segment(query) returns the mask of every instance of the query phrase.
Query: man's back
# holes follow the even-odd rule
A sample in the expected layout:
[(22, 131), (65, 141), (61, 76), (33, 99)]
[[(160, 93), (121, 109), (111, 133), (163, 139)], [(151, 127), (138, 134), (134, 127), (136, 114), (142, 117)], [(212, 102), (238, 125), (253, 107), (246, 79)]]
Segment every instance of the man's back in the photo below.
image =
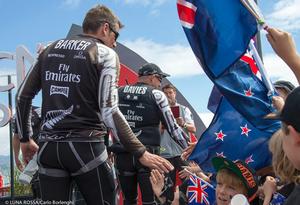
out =
[(133, 131), (137, 134), (138, 139), (145, 145), (159, 146), (160, 140), (160, 136), (159, 125), (162, 118), (162, 114), (156, 102), (153, 92), (153, 87), (143, 83), (136, 83), (138, 84), (124, 86), (119, 89), (119, 107), (125, 118), (128, 122)]
[[(88, 136), (92, 130), (98, 132), (93, 134), (94, 139), (90, 138), (88, 140), (94, 140), (106, 133), (106, 129), (101, 119), (98, 101), (99, 91), (99, 82), (104, 63), (112, 63), (116, 62), (115, 55), (110, 54), (115, 51), (113, 51), (98, 40), (94, 38), (86, 36), (79, 36), (73, 39), (68, 39), (58, 40), (45, 49), (39, 58), (40, 59), (41, 87), (43, 91), (43, 100), (42, 111), (43, 123), (41, 127), (42, 134), (40, 139), (48, 141), (68, 138), (65, 134), (70, 132), (75, 133), (85, 130)], [(87, 137), (82, 132), (78, 138), (73, 133), (72, 137), (78, 139), (83, 140)]]

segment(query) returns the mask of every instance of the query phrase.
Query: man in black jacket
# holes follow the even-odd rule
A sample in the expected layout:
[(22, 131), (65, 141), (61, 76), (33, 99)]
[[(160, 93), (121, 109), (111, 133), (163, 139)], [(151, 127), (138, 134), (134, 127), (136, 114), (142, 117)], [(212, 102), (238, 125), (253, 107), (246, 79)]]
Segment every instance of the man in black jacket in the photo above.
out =
[[(146, 147), (148, 151), (155, 154), (159, 154), (161, 137), (160, 122), (167, 129), (170, 134), (170, 140), (173, 140), (183, 148), (185, 148), (187, 144), (184, 138), (182, 129), (178, 126), (169, 106), (168, 100), (162, 91), (158, 90), (161, 84), (162, 79), (170, 75), (162, 72), (160, 68), (156, 65), (151, 63), (147, 63), (141, 67), (138, 73), (140, 77), (137, 84), (124, 86), (119, 89), (119, 106), (121, 111), (124, 115), (130, 126), (136, 134), (138, 138)], [(112, 146), (116, 148), (116, 165), (121, 188), (124, 195), (124, 204), (129, 205), (137, 204), (137, 185), (138, 183), (141, 190), (143, 204), (155, 204), (154, 196), (149, 178), (150, 176), (150, 170), (139, 162), (135, 156), (128, 152), (129, 151), (118, 143)]]
[(32, 100), (37, 93), (42, 89), (42, 120), (38, 157), (40, 182), (43, 200), (62, 201), (69, 201), (70, 195), (71, 181), (74, 179), (87, 204), (115, 204), (115, 188), (112, 171), (107, 159), (107, 153), (103, 138), (107, 133), (107, 127), (118, 137), (123, 145), (144, 165), (151, 168), (156, 168), (167, 172), (173, 167), (167, 161), (146, 151), (146, 147), (136, 138), (118, 107), (118, 100), (117, 83), (120, 65), (117, 54), (111, 48), (115, 47), (119, 32), (122, 25), (118, 18), (107, 7), (98, 5), (88, 11), (83, 22), (83, 34), (70, 39), (64, 39), (58, 40), (51, 44), (40, 54), (36, 63), (28, 73), (24, 81), (18, 90), (16, 101), (17, 121), (20, 133), (21, 148), (25, 163), (30, 160), (38, 147), (30, 137), (30, 115)]

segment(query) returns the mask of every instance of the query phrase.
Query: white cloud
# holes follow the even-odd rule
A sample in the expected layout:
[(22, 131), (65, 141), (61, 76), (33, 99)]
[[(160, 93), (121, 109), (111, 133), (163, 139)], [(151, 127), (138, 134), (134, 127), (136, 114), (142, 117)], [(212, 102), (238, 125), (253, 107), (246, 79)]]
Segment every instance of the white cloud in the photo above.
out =
[(300, 0), (280, 0), (275, 3), (274, 4), (272, 11), (269, 15), (266, 16), (266, 19), (269, 25), (281, 28), (281, 29), (293, 31), (294, 30), (300, 29), (300, 11), (299, 13), (300, 7)]
[(214, 116), (215, 115), (211, 112), (206, 112), (204, 113), (198, 113), (202, 121), (205, 125), (207, 127), (209, 126)]
[(203, 70), (197, 61), (190, 47), (178, 44), (169, 45), (157, 43), (151, 40), (148, 40), (141, 38), (133, 41), (129, 41), (121, 42), (126, 46), (135, 52), (142, 56), (148, 61), (156, 64), (161, 67), (163, 71), (169, 74), (173, 77), (182, 77), (191, 76), (199, 74), (203, 74)]
[(62, 6), (71, 8), (75, 8), (78, 7), (81, 1), (82, 0), (63, 0), (62, 5)]
[(297, 80), (293, 73), (290, 69), (281, 58), (280, 58), (275, 54), (268, 53), (263, 56), (263, 58), (265, 67), (267, 71), (271, 78), (276, 79), (278, 79), (287, 80), (291, 82), (295, 85), (298, 85)]

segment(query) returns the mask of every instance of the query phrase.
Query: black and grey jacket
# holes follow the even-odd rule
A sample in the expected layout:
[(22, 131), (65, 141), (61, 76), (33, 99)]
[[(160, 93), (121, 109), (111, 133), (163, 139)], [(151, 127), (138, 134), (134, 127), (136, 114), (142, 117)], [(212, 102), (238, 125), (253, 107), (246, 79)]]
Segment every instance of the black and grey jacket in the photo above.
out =
[(103, 137), (107, 132), (107, 128), (111, 129), (114, 135), (117, 136), (125, 147), (136, 155), (140, 155), (145, 152), (145, 147), (140, 143), (134, 135), (124, 117), (119, 110), (118, 105), (118, 101), (117, 82), (120, 68), (118, 56), (112, 49), (104, 45), (100, 40), (83, 34), (71, 39), (62, 39), (55, 42), (49, 46), (39, 55), (38, 59), (27, 75), (17, 92), (16, 101), (17, 120), (21, 136), (21, 142), (25, 142), (29, 140), (30, 134), (29, 130), (30, 126), (30, 121), (29, 116), (32, 100), (37, 93), (42, 89), (42, 120), (40, 141), (101, 141)]
[(139, 140), (145, 145), (156, 146), (160, 146), (161, 135), (160, 126), (160, 122), (164, 125), (169, 132), (172, 137), (182, 148), (186, 148), (186, 140), (183, 135), (184, 134), (181, 128), (177, 124), (175, 119), (169, 106), (168, 101), (165, 95), (162, 91), (155, 89), (151, 86), (140, 82), (133, 85), (127, 85), (119, 89), (119, 107), (129, 124), (132, 129), (136, 134)]

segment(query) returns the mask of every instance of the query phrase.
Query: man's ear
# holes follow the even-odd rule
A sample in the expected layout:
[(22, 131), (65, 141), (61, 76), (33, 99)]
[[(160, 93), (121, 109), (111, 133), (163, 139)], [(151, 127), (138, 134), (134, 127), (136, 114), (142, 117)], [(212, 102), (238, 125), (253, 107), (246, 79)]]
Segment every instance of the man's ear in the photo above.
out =
[(288, 129), (291, 137), (293, 137), (293, 139), (295, 142), (295, 143), (300, 145), (300, 133), (296, 130), (295, 129), (293, 126), (289, 125), (288, 124)]

